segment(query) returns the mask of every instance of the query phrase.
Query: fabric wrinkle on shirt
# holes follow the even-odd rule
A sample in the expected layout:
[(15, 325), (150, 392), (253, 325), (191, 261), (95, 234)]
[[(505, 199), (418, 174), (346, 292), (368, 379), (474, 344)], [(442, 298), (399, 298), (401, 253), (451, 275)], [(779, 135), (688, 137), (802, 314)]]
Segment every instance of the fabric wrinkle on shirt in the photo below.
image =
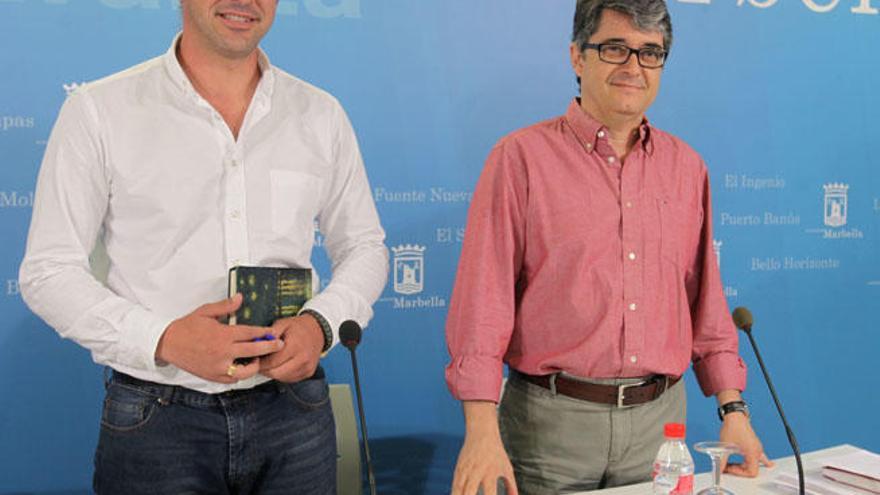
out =
[(727, 308), (712, 245), (709, 185), (706, 168), (699, 156), (682, 141), (644, 122), (639, 131), (639, 140), (621, 165), (601, 125), (585, 113), (574, 99), (565, 115), (512, 133), (495, 145), (479, 180), (468, 215), (468, 224), (447, 322), (447, 341), (452, 359), (445, 374), (452, 394), (460, 400), (499, 400), (503, 362), (524, 373), (540, 375), (562, 372), (581, 377), (604, 378), (645, 376), (655, 374), (681, 376), (691, 361), (704, 394), (745, 387), (745, 365), (737, 354), (738, 338)]
[[(329, 284), (322, 288), (314, 275), (315, 296), (304, 305), (324, 315), (335, 332), (342, 321), (353, 318), (365, 327), (387, 278), (388, 254), (357, 141), (343, 108), (333, 96), (271, 65), (265, 54), (259, 50), (261, 77), (236, 139), (219, 113), (195, 91), (174, 53), (180, 34), (165, 54), (80, 88), (65, 101), (49, 141), (41, 169), (27, 251), (20, 272), (22, 294), (29, 306), (61, 334), (90, 350), (95, 361), (140, 379), (212, 393), (254, 386), (269, 379), (260, 375), (231, 385), (209, 382), (154, 359), (157, 343), (169, 323), (202, 305), (227, 297), (227, 270), (237, 265), (312, 268), (311, 254), (318, 226), (335, 270)], [(87, 256), (100, 232), (111, 262), (106, 287), (91, 275)]]

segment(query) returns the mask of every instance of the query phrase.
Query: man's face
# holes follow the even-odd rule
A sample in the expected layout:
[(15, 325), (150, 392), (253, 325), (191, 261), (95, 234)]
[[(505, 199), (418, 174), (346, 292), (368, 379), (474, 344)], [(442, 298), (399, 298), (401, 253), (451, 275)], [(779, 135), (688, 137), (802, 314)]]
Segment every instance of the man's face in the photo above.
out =
[(181, 0), (184, 36), (192, 36), (198, 44), (226, 58), (240, 59), (251, 55), (273, 23), (278, 0)]
[[(601, 61), (597, 50), (589, 49), (582, 52), (576, 45), (572, 44), (571, 49), (572, 64), (576, 73), (581, 79), (581, 96), (583, 108), (596, 113), (595, 117), (641, 117), (654, 100), (658, 91), (662, 69), (647, 69), (640, 66), (636, 54), (632, 53), (628, 61), (622, 65), (615, 65)], [(638, 30), (628, 15), (607, 8), (602, 12), (598, 29), (589, 40), (590, 44), (613, 43), (622, 44), (634, 49), (640, 49), (646, 47), (663, 47), (663, 36), (659, 31), (645, 32)]]

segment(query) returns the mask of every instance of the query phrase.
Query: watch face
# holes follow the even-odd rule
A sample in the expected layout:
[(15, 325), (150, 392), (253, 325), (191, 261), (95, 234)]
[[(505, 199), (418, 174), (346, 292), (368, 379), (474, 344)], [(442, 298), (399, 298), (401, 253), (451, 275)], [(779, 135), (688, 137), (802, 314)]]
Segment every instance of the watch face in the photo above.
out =
[(750, 417), (749, 409), (746, 403), (742, 401), (735, 401), (723, 405), (719, 407), (717, 411), (718, 413), (719, 419), (723, 420), (726, 415), (732, 412), (741, 412), (747, 416), (745, 417)]

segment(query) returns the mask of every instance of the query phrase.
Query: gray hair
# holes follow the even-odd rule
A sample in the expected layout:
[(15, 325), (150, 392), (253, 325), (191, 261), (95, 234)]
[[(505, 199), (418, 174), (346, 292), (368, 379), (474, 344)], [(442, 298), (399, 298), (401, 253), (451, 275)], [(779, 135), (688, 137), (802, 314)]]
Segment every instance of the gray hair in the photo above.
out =
[(606, 9), (614, 10), (629, 16), (638, 29), (644, 31), (658, 31), (663, 35), (664, 50), (669, 51), (672, 43), (672, 29), (671, 20), (664, 0), (578, 0), (574, 20), (572, 40), (582, 51), (590, 38), (598, 29), (602, 13)]

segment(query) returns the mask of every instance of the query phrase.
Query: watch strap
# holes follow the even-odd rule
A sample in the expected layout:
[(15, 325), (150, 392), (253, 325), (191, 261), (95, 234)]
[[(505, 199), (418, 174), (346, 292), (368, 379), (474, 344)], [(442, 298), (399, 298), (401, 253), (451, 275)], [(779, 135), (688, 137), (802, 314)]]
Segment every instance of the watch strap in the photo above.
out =
[(746, 415), (746, 417), (750, 417), (750, 414), (748, 406), (744, 401), (740, 400), (741, 401), (734, 401), (726, 403), (719, 407), (717, 411), (719, 419), (723, 421), (725, 416), (730, 413), (735, 412), (740, 412)]
[(324, 343), (321, 353), (326, 353), (331, 347), (333, 343), (333, 334), (332, 329), (328, 321), (321, 314), (314, 310), (310, 309), (303, 310), (299, 315), (308, 314), (315, 318), (319, 325), (323, 333)]

